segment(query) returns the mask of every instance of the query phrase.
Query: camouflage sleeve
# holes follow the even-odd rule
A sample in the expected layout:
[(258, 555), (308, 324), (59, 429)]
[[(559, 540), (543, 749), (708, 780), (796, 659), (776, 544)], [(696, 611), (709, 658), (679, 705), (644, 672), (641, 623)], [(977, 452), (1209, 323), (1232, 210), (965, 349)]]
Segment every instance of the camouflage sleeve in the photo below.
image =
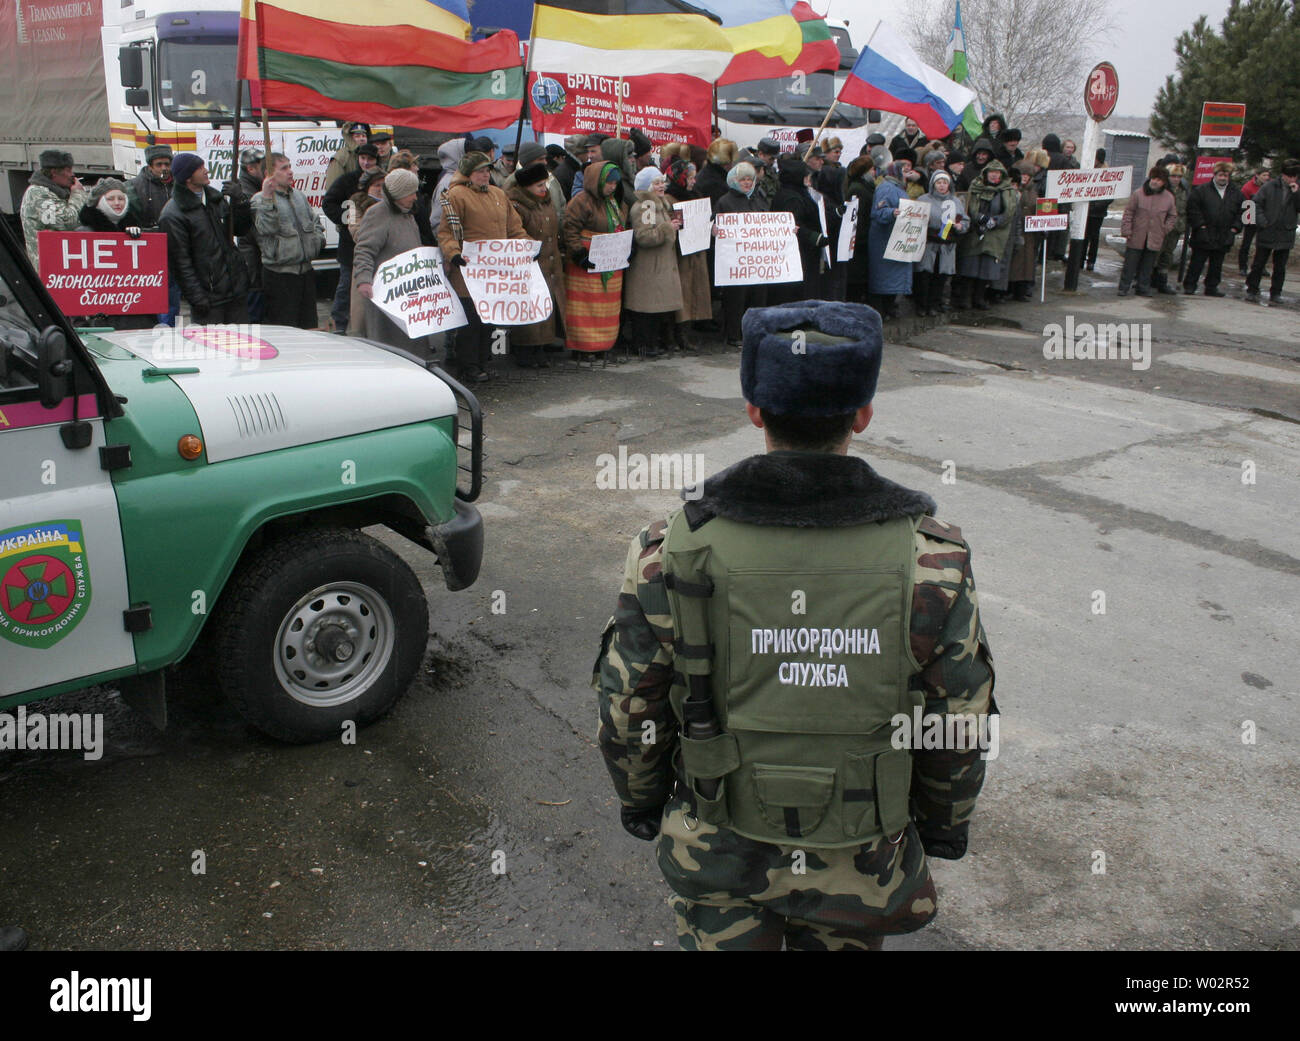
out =
[(619, 798), (625, 807), (644, 809), (660, 808), (669, 798), (673, 773), (672, 763), (678, 727), (668, 697), (672, 681), (672, 622), (661, 570), (662, 545), (668, 523), (660, 521), (642, 530), (631, 543), (616, 611), (604, 630), (591, 684), (598, 693), (600, 720), (598, 742)]
[[(979, 617), (977, 596), (970, 561), (970, 550), (964, 543), (937, 539), (919, 530), (916, 534), (916, 566), (910, 636), (913, 655), (923, 668), (913, 681), (913, 688), (925, 693), (925, 713), (945, 716), (945, 733), (953, 733), (948, 717), (973, 715), (982, 719), (998, 711), (993, 700), (994, 674), (992, 655)], [(927, 843), (945, 843), (957, 857), (965, 851), (969, 823), (985, 774), (985, 763), (969, 719), (961, 727), (968, 736), (963, 748), (918, 748), (913, 756), (912, 807), (918, 830)]]

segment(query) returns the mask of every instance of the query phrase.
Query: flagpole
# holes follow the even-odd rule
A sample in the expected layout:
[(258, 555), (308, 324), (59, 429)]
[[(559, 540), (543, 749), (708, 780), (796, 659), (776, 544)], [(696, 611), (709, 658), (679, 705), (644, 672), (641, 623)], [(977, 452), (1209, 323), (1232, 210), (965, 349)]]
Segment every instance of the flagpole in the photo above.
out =
[[(529, 80), (532, 70), (534, 43), (536, 36), (535, 28), (536, 18), (536, 5), (534, 5), (527, 54), (521, 111), (515, 145), (516, 160), (521, 143), (524, 119), (529, 111)], [(534, 138), (537, 130), (534, 126)]]
[[(240, 119), (242, 106), (243, 80), (239, 78), (239, 70), (237, 66), (235, 106), (232, 122), (232, 164), (231, 179), (238, 183), (241, 168), (239, 162), (239, 143)], [(229, 211), (228, 232), (233, 240), (234, 234), (234, 209), (232, 205)]]
[[(821, 125), (818, 129), (804, 154), (805, 161), (812, 149), (820, 143), (821, 136), (828, 124), (839, 102), (838, 93)], [(882, 18), (877, 23), (862, 50), (868, 50), (883, 22)]]
[(616, 122), (616, 129), (615, 138), (621, 137), (623, 106), (623, 95), (622, 90), (624, 81), (621, 75), (617, 82), (617, 99)]

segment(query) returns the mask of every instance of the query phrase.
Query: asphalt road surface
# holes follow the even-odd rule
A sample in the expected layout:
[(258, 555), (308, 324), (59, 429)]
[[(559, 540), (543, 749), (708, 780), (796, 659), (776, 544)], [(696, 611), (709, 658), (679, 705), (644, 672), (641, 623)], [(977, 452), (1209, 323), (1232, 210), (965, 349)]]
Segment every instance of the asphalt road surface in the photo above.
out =
[[(1300, 308), (1247, 305), (1230, 279), (1231, 299), (1115, 297), (1117, 259), (1110, 253), (1072, 296), (1050, 275), (1047, 303), (1008, 304), (971, 322), (892, 324), (871, 427), (853, 445), (888, 477), (930, 493), (970, 541), (984, 619), (996, 661), (1002, 734), (962, 862), (939, 862), (940, 917), (919, 935), (887, 941), (887, 948), (1294, 949), (1300, 941), (1300, 761), (1297, 626), (1300, 601), (1300, 364)], [(597, 488), (602, 453), (680, 454), (710, 473), (762, 449), (761, 434), (744, 421), (737, 356), (710, 338), (698, 355), (580, 370), (569, 362), (538, 372), (512, 370), (482, 393), (487, 434), (486, 563), (473, 589), (450, 595), (426, 555), (387, 532), (374, 532), (416, 566), (431, 600), (431, 636), (420, 676), (392, 714), (348, 744), (284, 748), (249, 730), (219, 697), (174, 699), (171, 728), (159, 734), (104, 689), (45, 702), (46, 711), (104, 711), (107, 749), (99, 762), (71, 753), (0, 753), (0, 919), (25, 925), (36, 948), (675, 948), (675, 935), (651, 847), (626, 835), (594, 739), (597, 712), (589, 681), (600, 629), (612, 610), (629, 539), (675, 505), (675, 491)], [(1044, 342), (1069, 320), (1149, 326), (1151, 363), (1045, 358)]]

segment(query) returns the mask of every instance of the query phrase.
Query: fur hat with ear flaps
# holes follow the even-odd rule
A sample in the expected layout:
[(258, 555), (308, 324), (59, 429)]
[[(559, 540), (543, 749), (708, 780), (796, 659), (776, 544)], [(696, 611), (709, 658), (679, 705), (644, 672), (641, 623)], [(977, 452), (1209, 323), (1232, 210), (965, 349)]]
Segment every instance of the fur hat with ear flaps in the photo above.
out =
[(862, 304), (824, 301), (800, 301), (771, 307), (749, 308), (742, 321), (743, 341), (741, 364), (742, 393), (747, 401), (774, 414), (816, 417), (850, 413), (870, 403), (875, 393), (884, 345), (879, 313)]

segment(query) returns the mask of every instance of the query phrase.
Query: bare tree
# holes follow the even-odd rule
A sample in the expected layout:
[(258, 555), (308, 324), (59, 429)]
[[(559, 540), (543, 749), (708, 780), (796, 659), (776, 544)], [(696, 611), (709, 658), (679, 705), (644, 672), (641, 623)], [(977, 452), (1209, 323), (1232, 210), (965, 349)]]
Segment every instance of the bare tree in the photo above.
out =
[[(964, 0), (962, 10), (968, 66), (968, 86), (975, 90), (986, 113), (1002, 112), (1013, 125), (1027, 115), (1080, 107), (1084, 78), (1093, 61), (1089, 54), (1099, 38), (1110, 35), (1115, 28), (1104, 0)], [(955, 0), (945, 0), (939, 9), (922, 4), (911, 5), (904, 29), (923, 61), (941, 70), (946, 69), (946, 47), (954, 21)]]

